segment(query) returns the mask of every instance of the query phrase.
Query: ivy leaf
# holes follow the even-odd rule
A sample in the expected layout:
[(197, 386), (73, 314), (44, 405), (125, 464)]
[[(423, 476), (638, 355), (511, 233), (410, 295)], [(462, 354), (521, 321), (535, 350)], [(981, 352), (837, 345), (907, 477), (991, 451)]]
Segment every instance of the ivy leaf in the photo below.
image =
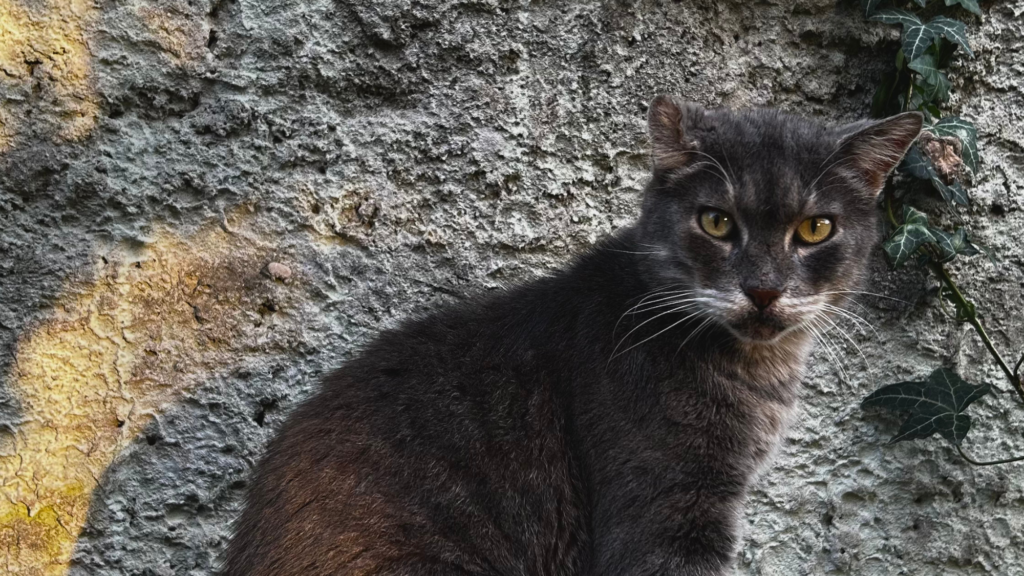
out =
[(888, 24), (900, 24), (905, 27), (920, 26), (924, 23), (915, 15), (905, 10), (895, 9), (888, 9), (879, 11), (870, 17), (869, 20), (882, 22)]
[(940, 194), (947, 203), (951, 205), (955, 203), (964, 206), (969, 205), (969, 198), (967, 192), (958, 181), (950, 185), (945, 184), (933, 169), (930, 179), (933, 186)]
[(954, 202), (963, 206), (969, 205), (970, 201), (967, 190), (958, 181), (954, 181), (952, 185), (947, 185), (951, 192), (951, 196)]
[(903, 160), (899, 168), (900, 172), (908, 174), (916, 178), (924, 180), (930, 180), (934, 172), (931, 161), (926, 157), (916, 143), (908, 151)]
[(879, 4), (880, 4), (881, 0), (862, 0), (861, 6), (864, 11), (865, 18), (871, 16)]
[(933, 228), (929, 230), (935, 239), (935, 245), (939, 253), (939, 262), (944, 263), (948, 262), (954, 259), (957, 254), (953, 244), (953, 236), (942, 230)]
[(902, 46), (903, 51), (906, 57), (911, 61), (915, 60), (923, 54), (930, 46), (934, 39), (934, 30), (922, 24), (904, 27)]
[(903, 264), (923, 245), (934, 242), (934, 238), (927, 227), (927, 216), (909, 206), (905, 206), (903, 213), (905, 223), (897, 228), (891, 237), (883, 243), (882, 247), (892, 267), (897, 268)]
[(940, 259), (939, 261), (943, 263), (951, 261), (958, 255), (975, 255), (979, 253), (978, 249), (967, 239), (965, 228), (958, 228), (952, 235), (936, 228), (930, 230), (936, 240), (935, 245), (939, 251)]
[(903, 209), (902, 216), (905, 224), (917, 226), (927, 226), (928, 222), (928, 218), (926, 214), (906, 204)]
[(935, 37), (945, 36), (951, 42), (961, 47), (967, 55), (973, 58), (975, 55), (969, 45), (966, 33), (966, 24), (962, 22), (945, 17), (940, 16), (931, 20), (927, 25), (932, 31)]
[(938, 136), (953, 136), (958, 138), (962, 145), (962, 160), (976, 174), (978, 162), (977, 137), (977, 129), (972, 123), (958, 116), (951, 116), (940, 120), (929, 129)]
[(994, 265), (998, 265), (998, 263), (993, 250), (985, 245), (980, 243), (976, 243), (972, 242), (971, 245), (976, 251), (981, 253), (985, 255), (988, 260)]
[(922, 94), (923, 100), (922, 105), (929, 103), (943, 103), (948, 101), (950, 90), (952, 86), (945, 74), (938, 72), (934, 75), (935, 83), (928, 82), (923, 76), (921, 79), (923, 81), (917, 84), (918, 92)]
[(908, 63), (909, 68), (919, 73), (925, 81), (933, 84), (938, 82), (938, 77), (942, 74), (938, 68), (935, 55), (927, 53)]
[[(922, 180), (929, 180), (934, 187), (948, 204), (969, 205), (969, 196), (967, 190), (958, 182), (948, 185), (943, 181), (936, 170), (932, 161), (921, 150), (915, 143), (908, 151), (899, 167), (900, 172)], [(905, 206), (904, 221), (909, 223), (912, 216), (908, 217), (906, 210), (911, 207)], [(926, 224), (927, 219), (922, 215)], [(915, 214), (922, 214), (915, 210)]]
[(978, 0), (945, 0), (945, 6), (952, 6), (958, 4), (968, 11), (982, 17), (982, 12)]
[(960, 445), (970, 430), (972, 420), (964, 412), (972, 403), (991, 392), (991, 387), (987, 385), (974, 385), (965, 381), (952, 371), (945, 368), (938, 368), (923, 381), (908, 381), (885, 386), (877, 390), (862, 401), (862, 407), (867, 408), (875, 407), (908, 414), (896, 435), (891, 439), (889, 443), (926, 438), (938, 433), (955, 445)]
[(925, 8), (928, 0), (913, 0), (915, 4), (916, 4), (920, 7)]

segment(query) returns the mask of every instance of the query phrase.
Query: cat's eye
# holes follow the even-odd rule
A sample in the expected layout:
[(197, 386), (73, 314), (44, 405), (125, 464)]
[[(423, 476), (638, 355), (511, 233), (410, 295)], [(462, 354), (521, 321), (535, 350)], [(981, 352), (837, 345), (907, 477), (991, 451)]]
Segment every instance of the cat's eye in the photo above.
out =
[(805, 220), (799, 225), (796, 231), (797, 238), (802, 242), (808, 244), (816, 244), (822, 242), (831, 236), (834, 227), (831, 219), (824, 217), (813, 217)]
[(700, 224), (704, 231), (713, 237), (723, 239), (730, 235), (734, 228), (734, 220), (729, 214), (716, 210), (710, 209), (702, 212), (699, 218)]

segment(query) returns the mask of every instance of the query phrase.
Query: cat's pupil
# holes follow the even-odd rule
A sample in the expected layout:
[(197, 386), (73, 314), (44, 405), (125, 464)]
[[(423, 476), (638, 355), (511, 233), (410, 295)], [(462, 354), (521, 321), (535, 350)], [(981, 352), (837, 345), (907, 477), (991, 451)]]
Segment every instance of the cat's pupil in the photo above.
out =
[(715, 229), (720, 227), (721, 220), (721, 216), (720, 215), (716, 213), (713, 217), (713, 221)]
[(819, 219), (812, 219), (811, 222), (810, 227), (812, 234), (816, 234), (819, 226)]

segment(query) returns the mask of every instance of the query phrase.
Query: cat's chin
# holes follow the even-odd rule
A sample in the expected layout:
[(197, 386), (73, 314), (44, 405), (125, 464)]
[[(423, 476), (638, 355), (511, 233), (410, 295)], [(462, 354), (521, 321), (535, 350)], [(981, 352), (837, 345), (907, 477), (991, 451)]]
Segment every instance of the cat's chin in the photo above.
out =
[(742, 322), (730, 323), (728, 327), (735, 337), (742, 341), (751, 343), (766, 344), (777, 342), (792, 328), (775, 318), (754, 317)]

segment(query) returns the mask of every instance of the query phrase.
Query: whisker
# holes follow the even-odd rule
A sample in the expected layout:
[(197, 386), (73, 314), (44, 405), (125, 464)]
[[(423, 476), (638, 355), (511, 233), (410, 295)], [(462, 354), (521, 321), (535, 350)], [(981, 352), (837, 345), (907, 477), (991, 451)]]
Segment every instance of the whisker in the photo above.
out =
[[(711, 164), (717, 167), (723, 176), (723, 181), (726, 185), (730, 194), (735, 194), (735, 185), (729, 178), (729, 176), (719, 162), (712, 155), (699, 151), (693, 150), (692, 153), (708, 158)], [(702, 164), (698, 163), (693, 166)]]
[(690, 304), (688, 305), (684, 305), (658, 314), (642, 322), (627, 333), (619, 342), (613, 350), (611, 358), (613, 358), (618, 354), (614, 354), (618, 349), (628, 338), (632, 334), (645, 325), (660, 317), (691, 308), (696, 304)]
[[(819, 175), (804, 189), (802, 196), (806, 196), (809, 191), (813, 188), (816, 183), (836, 165), (844, 159), (842, 157), (831, 164), (825, 169), (820, 171)], [(819, 166), (819, 170), (837, 153), (842, 149), (841, 145), (835, 148), (825, 159)]]
[(613, 338), (617, 331), (619, 326), (626, 316), (638, 308), (644, 305), (646, 300), (650, 298), (661, 297), (646, 304), (651, 304), (682, 297), (692, 292), (691, 290), (678, 290), (676, 291), (667, 291), (652, 293), (648, 293), (648, 295), (642, 298), (640, 302), (624, 312), (620, 317), (613, 328), (612, 334)]
[(837, 324), (827, 316), (822, 315), (819, 317), (828, 322), (848, 341), (855, 347), (865, 364), (866, 368), (870, 371), (871, 365), (858, 344)]
[(688, 303), (703, 303), (709, 300), (706, 298), (689, 298), (679, 297), (682, 298), (667, 303), (657, 304), (657, 300), (647, 303), (645, 308), (637, 310), (633, 313), (634, 315), (669, 305)]
[[(712, 171), (711, 173), (721, 180), (725, 184), (728, 189), (732, 189), (732, 185), (728, 179), (724, 174), (721, 175)], [(715, 166), (709, 162), (706, 161), (702, 162), (698, 162), (692, 165), (691, 168), (696, 168), (706, 166)], [(720, 171), (722, 169), (719, 167)]]
[(649, 296), (648, 298), (657, 298), (646, 302), (647, 298), (643, 300), (624, 312), (622, 316), (623, 317), (631, 313), (641, 312), (638, 308), (643, 306), (650, 305), (669, 300), (681, 298), (684, 298), (692, 294), (692, 291), (675, 291), (671, 292), (665, 292)]
[[(699, 312), (691, 314), (665, 328), (657, 333), (627, 348), (615, 355), (615, 350), (613, 350), (613, 354), (609, 360), (613, 359), (618, 356), (627, 352), (632, 349), (645, 343), (653, 339), (680, 324), (700, 314)], [(670, 313), (673, 311), (662, 313), (665, 314)]]
[(849, 290), (844, 291), (837, 291), (825, 292), (819, 293), (824, 295), (827, 294), (859, 294), (877, 297), (892, 300), (906, 304), (910, 305), (910, 302), (897, 298), (875, 293), (863, 291)]
[(823, 332), (821, 327), (817, 320), (817, 316), (810, 318), (807, 326), (821, 346), (821, 348), (825, 353), (830, 362), (837, 370), (841, 378), (848, 381), (848, 377), (844, 366), (830, 345), (831, 342)]
[(659, 251), (652, 251), (646, 252), (634, 251), (620, 250), (608, 248), (604, 248), (605, 251), (615, 252), (619, 253), (641, 255), (646, 255), (663, 254)]
[(842, 294), (838, 294), (838, 296), (842, 297), (848, 302), (853, 304), (859, 307), (862, 311), (868, 312), (868, 308), (864, 304), (860, 303), (857, 299), (851, 296)]
[(638, 296), (631, 298), (627, 302), (641, 298), (643, 298), (658, 292), (665, 290), (669, 288), (685, 286), (681, 283), (672, 283), (670, 284), (663, 285), (655, 288), (650, 291)]
[(853, 312), (824, 302), (821, 306), (825, 309), (837, 314), (841, 317), (851, 320), (856, 326), (864, 325), (871, 329), (876, 338), (880, 336), (872, 324), (860, 316)]
[(673, 356), (673, 360), (675, 357), (691, 339), (696, 337), (701, 331), (713, 321), (713, 317), (708, 317), (694, 330), (690, 334), (680, 345), (677, 349)]

